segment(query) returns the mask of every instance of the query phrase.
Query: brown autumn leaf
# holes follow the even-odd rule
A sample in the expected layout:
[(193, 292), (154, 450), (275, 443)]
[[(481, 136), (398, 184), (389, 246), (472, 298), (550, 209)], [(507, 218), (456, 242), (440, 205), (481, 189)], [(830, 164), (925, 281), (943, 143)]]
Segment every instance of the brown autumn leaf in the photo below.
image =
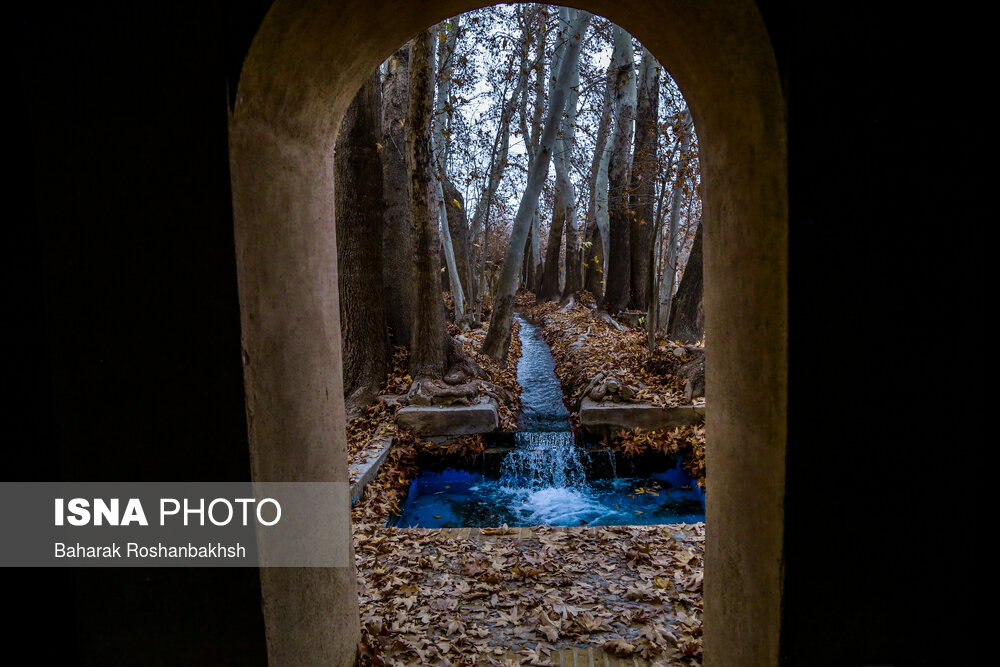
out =
[(604, 643), (603, 649), (620, 657), (628, 657), (634, 654), (636, 650), (636, 646), (620, 638), (614, 638)]
[[(362, 629), (362, 664), (475, 664), (477, 661), (500, 663), (510, 646), (524, 662), (548, 663), (553, 644), (557, 649), (603, 645), (632, 646), (630, 655), (698, 664), (701, 652), (701, 578), (705, 525), (533, 528), (531, 537), (518, 539), (522, 529), (505, 527), (482, 531), (487, 540), (458, 539), (452, 532), (384, 527), (389, 516), (398, 510), (410, 481), (417, 474), (416, 456), (430, 446), (409, 434), (395, 431), (395, 408), (378, 402), (348, 426), (352, 468), (388, 434), (396, 442), (377, 478), (352, 510)], [(624, 433), (622, 439), (639, 449), (694, 453), (693, 468), (703, 470), (704, 429)], [(649, 373), (629, 339), (601, 322), (593, 331), (610, 354), (625, 350), (620, 361), (610, 364), (617, 373)], [(587, 379), (562, 375), (566, 369), (584, 371), (590, 367), (569, 353), (570, 338), (554, 350), (568, 399)], [(491, 366), (474, 356), (498, 384), (513, 391), (516, 385), (516, 357), (520, 355), (512, 344), (509, 363)], [(384, 393), (405, 393), (410, 383), (404, 349), (395, 355)], [(668, 405), (671, 387), (648, 382), (639, 390)], [(484, 329), (464, 333), (464, 348), (473, 352), (485, 336)], [(518, 293), (522, 309), (532, 306), (533, 295)], [(509, 407), (508, 421), (514, 423), (517, 406)], [(671, 606), (669, 621), (664, 621), (664, 601)]]

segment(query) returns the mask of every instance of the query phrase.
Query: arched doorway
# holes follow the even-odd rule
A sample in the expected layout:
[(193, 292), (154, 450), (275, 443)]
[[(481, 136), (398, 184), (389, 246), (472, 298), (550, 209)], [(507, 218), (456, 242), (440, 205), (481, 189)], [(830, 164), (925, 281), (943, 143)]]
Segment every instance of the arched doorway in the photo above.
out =
[[(689, 100), (701, 141), (705, 236), (705, 305), (712, 355), (708, 361), (708, 466), (712, 488), (707, 510), (705, 609), (705, 664), (732, 665), (777, 663), (782, 591), (783, 513), (787, 387), (787, 179), (784, 106), (773, 50), (758, 10), (751, 0), (702, 2), (579, 0), (572, 5), (605, 16), (633, 33), (666, 66)], [(366, 75), (414, 33), (449, 16), (491, 3), (472, 0), (362, 2), (358, 0), (277, 0), (260, 28), (244, 64), (230, 127), (230, 151), (250, 445), (254, 478), (265, 481), (343, 481), (347, 480), (333, 206), (333, 150), (340, 119)], [(325, 569), (268, 569), (261, 572), (269, 655), (275, 664), (352, 664), (359, 629), (353, 567)], [(346, 507), (343, 520), (344, 539), (351, 539)]]

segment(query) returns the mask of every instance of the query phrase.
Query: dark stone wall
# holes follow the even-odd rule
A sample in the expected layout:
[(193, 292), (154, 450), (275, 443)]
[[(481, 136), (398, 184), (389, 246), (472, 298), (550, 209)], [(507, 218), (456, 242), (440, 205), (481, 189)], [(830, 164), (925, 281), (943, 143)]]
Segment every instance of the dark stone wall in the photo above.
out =
[[(970, 574), (978, 523), (974, 494), (983, 392), (982, 373), (962, 349), (978, 349), (983, 335), (982, 230), (972, 197), (985, 184), (982, 154), (974, 138), (974, 86), (964, 45), (975, 41), (961, 7), (926, 13), (895, 3), (790, 3), (787, 9), (765, 1), (763, 10), (775, 41), (788, 101), (789, 135), (790, 255), (789, 439), (787, 452), (785, 586), (781, 650), (786, 665), (938, 664), (970, 657), (978, 639)], [(941, 614), (944, 609), (963, 610), (958, 628)]]
[[(979, 363), (968, 351), (983, 348), (982, 213), (971, 202), (985, 187), (981, 144), (973, 133), (973, 58), (957, 50), (972, 21), (956, 9), (949, 17), (874, 3), (808, 4), (761, 1), (788, 97), (790, 192), (790, 378), (783, 654), (786, 665), (937, 664), (973, 651), (971, 566), (975, 536), (975, 429), (983, 410)], [(52, 5), (27, 9), (9, 19), (15, 121), (6, 128), (13, 166), (4, 258), (5, 380), (12, 395), (4, 405), (5, 480), (229, 480), (249, 476), (229, 183), (226, 110), (234, 95), (240, 65), (267, 2)], [(238, 570), (32, 570), (4, 573), (16, 618), (0, 648), (0, 657), (56, 657), (84, 663), (253, 664), (265, 661), (257, 572)]]
[[(7, 133), (19, 151), (11, 159), (18, 180), (7, 202), (20, 204), (20, 218), (5, 222), (12, 232), (5, 250), (5, 327), (15, 337), (7, 352), (13, 371), (4, 377), (14, 401), (6, 403), (4, 480), (177, 480), (224, 481), (250, 477), (244, 405), (227, 139), (227, 93), (234, 92), (240, 65), (267, 3), (118, 3), (28, 7), (10, 24), (15, 92), (7, 101), (19, 114)], [(225, 569), (87, 569), (4, 572), (13, 587), (16, 622), (0, 647), (0, 658), (61, 658), (72, 664), (262, 664), (266, 660), (257, 570)]]

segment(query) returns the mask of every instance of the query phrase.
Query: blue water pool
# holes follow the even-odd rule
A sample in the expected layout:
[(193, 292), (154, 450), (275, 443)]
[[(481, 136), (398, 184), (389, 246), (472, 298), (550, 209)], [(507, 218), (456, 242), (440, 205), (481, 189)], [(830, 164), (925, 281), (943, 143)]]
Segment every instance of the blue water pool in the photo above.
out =
[(665, 460), (662, 470), (646, 476), (617, 477), (614, 473), (588, 477), (594, 451), (576, 446), (550, 350), (540, 335), (540, 327), (519, 318), (522, 355), (518, 367), (518, 380), (522, 387), (522, 411), (514, 448), (504, 457), (498, 474), (489, 475), (456, 468), (423, 471), (412, 481), (400, 515), (389, 523), (397, 526), (430, 528), (552, 525), (559, 526), (594, 525), (637, 525), (704, 522), (704, 494), (676, 461)]
[(591, 480), (580, 486), (506, 486), (498, 479), (488, 479), (484, 475), (450, 468), (439, 472), (424, 472), (412, 481), (402, 512), (391, 524), (402, 527), (464, 527), (556, 525), (561, 526), (590, 525), (636, 525), (704, 522), (704, 495), (682, 469), (676, 468), (645, 478), (628, 477)]

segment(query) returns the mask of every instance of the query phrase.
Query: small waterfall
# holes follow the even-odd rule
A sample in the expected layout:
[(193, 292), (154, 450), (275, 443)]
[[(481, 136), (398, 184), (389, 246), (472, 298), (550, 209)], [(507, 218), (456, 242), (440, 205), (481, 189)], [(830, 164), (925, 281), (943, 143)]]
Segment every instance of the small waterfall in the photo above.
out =
[[(450, 469), (437, 472), (423, 472), (412, 484), (401, 516), (393, 525), (435, 527), (486, 526), (556, 526), (653, 524), (704, 521), (703, 496), (692, 488), (693, 483), (679, 467), (653, 477), (618, 477), (613, 451), (590, 451), (576, 445), (550, 348), (541, 337), (540, 328), (519, 318), (522, 349), (517, 378), (522, 387), (522, 410), (519, 416), (519, 429), (514, 436), (515, 447), (508, 451), (501, 464), (499, 477)], [(586, 472), (596, 470), (592, 464), (600, 464), (601, 471), (588, 481)], [(604, 475), (605, 468), (613, 474), (609, 479)], [(636, 487), (648, 487), (640, 493)]]
[[(522, 349), (517, 378), (522, 387), (522, 410), (519, 416), (519, 429), (514, 436), (515, 447), (508, 451), (501, 464), (500, 477), (451, 469), (433, 472), (425, 471), (413, 482), (401, 515), (392, 525), (434, 527), (552, 525), (556, 526), (653, 524), (704, 521), (703, 495), (692, 488), (693, 483), (679, 467), (651, 477), (617, 477), (613, 451), (594, 451), (576, 446), (551, 350), (541, 337), (540, 328), (519, 318)], [(586, 472), (596, 470), (592, 464), (600, 464), (601, 471), (588, 480)], [(610, 469), (612, 478), (605, 477), (604, 470)], [(636, 487), (648, 487), (640, 493)]]
[(562, 390), (555, 372), (555, 361), (548, 346), (540, 336), (540, 327), (529, 323), (518, 316), (522, 354), (518, 366), (518, 381), (523, 386), (522, 397), (521, 428), (515, 435), (516, 448), (507, 455), (501, 466), (500, 486), (509, 490), (521, 489), (535, 491), (546, 489), (586, 489), (585, 452), (576, 446), (570, 427), (569, 415), (562, 401)]
[(529, 488), (533, 490), (550, 487), (559, 488), (584, 486), (586, 482), (584, 462), (581, 458), (581, 451), (576, 447), (572, 433), (568, 431), (561, 432), (522, 432), (514, 435), (518, 448), (507, 455), (502, 464), (500, 482), (503, 488)]

